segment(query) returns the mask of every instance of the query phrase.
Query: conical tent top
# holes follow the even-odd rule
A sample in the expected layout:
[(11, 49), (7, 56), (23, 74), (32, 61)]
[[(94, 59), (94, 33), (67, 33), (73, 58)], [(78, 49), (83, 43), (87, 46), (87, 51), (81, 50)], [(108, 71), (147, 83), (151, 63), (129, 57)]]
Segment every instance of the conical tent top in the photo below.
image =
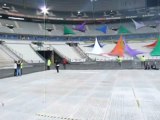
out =
[(156, 45), (150, 54), (152, 56), (160, 56), (160, 37), (159, 37)]
[(108, 27), (105, 25), (102, 26), (98, 28), (95, 29), (102, 32), (105, 34), (107, 33)]
[(79, 25), (76, 25), (74, 29), (82, 32), (85, 32), (86, 30), (85, 26), (86, 22), (83, 23)]
[(125, 39), (123, 38), (124, 43), (125, 47), (125, 52), (129, 54), (131, 57), (135, 57), (139, 54), (143, 54), (145, 52), (138, 51), (134, 49), (130, 48), (130, 47), (127, 43)]
[(109, 53), (109, 55), (116, 56), (118, 56), (123, 57), (124, 55), (124, 44), (122, 36), (121, 35), (116, 45), (113, 50)]
[(145, 25), (143, 22), (136, 22), (133, 18), (132, 20), (134, 24), (136, 29), (139, 29), (146, 26)]
[(64, 26), (64, 35), (73, 34), (75, 34), (72, 29), (71, 29), (66, 26)]
[(131, 33), (128, 29), (123, 26), (120, 26), (118, 32), (118, 34), (124, 34)]
[(95, 43), (91, 53), (94, 54), (99, 54), (103, 53), (103, 51), (98, 42), (97, 37), (95, 39)]

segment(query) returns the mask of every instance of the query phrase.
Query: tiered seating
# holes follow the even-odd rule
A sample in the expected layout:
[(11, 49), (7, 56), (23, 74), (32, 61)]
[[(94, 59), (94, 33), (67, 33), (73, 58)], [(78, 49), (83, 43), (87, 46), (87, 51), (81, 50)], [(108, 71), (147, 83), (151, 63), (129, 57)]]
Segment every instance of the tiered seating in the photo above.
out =
[(55, 36), (59, 35), (63, 35), (63, 26), (61, 25), (49, 24), (43, 25), (45, 24), (41, 24), (43, 30), (45, 30), (45, 26), (47, 28), (52, 28), (53, 30), (51, 32), (47, 31), (47, 34), (52, 36), (55, 35)]
[(12, 58), (1, 49), (2, 46), (0, 44), (0, 67), (4, 66), (8, 66), (13, 65), (14, 61)]
[[(18, 21), (8, 20), (1, 19), (0, 22), (0, 32), (3, 33), (11, 33), (22, 34), (39, 35), (56, 36), (63, 36), (63, 33), (64, 25), (60, 24), (51, 24), (47, 23), (45, 24), (41, 23), (27, 22)], [(159, 25), (157, 25), (157, 28), (152, 28), (148, 25), (150, 25), (154, 24), (154, 21), (147, 21), (143, 23), (147, 26), (136, 30), (133, 22), (117, 23), (113, 23), (107, 24), (108, 28), (109, 28), (106, 34), (105, 34), (101, 32), (96, 30), (96, 28), (100, 27), (103, 24), (89, 25), (87, 23), (86, 28), (86, 32), (81, 32), (74, 30), (74, 32), (77, 33), (73, 36), (90, 36), (107, 35), (118, 35), (116, 34), (118, 33), (111, 29), (114, 28), (118, 28), (121, 26), (122, 26), (128, 29), (132, 34), (147, 33), (154, 33), (159, 31), (160, 29)], [(14, 26), (13, 30), (6, 27), (7, 23), (8, 25), (12, 25)], [(68, 28), (72, 28), (76, 25), (67, 25)], [(45, 30), (45, 27), (53, 29), (52, 31)]]
[(73, 47), (67, 46), (69, 45), (64, 44), (60, 43), (62, 44), (52, 44), (53, 50), (54, 50), (58, 53), (63, 57), (65, 57), (72, 62), (80, 62), (84, 61), (79, 54), (75, 51)]
[(24, 60), (29, 63), (43, 63), (44, 62), (37, 54), (31, 47), (30, 44), (25, 44), (21, 43), (17, 44), (19, 43), (7, 43), (5, 44), (9, 47), (8, 48), (12, 49), (14, 53), (18, 55), (18, 56)]
[(40, 35), (44, 35), (44, 32), (41, 30), (40, 29), (39, 24), (35, 23), (27, 22), (18, 22), (20, 28), (14, 28), (15, 34), (17, 31), (20, 32), (22, 34), (27, 34)]

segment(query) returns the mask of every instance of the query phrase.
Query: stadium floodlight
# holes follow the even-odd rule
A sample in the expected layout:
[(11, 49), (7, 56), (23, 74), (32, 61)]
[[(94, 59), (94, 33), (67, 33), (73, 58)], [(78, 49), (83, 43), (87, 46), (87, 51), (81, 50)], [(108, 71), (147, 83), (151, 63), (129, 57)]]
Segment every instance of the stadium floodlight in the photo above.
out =
[(46, 6), (45, 6), (41, 8), (43, 14), (45, 15), (49, 13), (48, 10), (50, 9), (46, 8)]

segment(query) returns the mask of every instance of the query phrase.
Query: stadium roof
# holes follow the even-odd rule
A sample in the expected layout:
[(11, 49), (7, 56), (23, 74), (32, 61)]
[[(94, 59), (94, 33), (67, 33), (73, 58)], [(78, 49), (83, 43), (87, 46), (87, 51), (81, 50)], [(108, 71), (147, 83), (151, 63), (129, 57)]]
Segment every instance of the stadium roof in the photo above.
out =
[(36, 8), (36, 9), (39, 8), (43, 7), (46, 4), (51, 10), (58, 11), (66, 11), (70, 12), (79, 11), (85, 12), (88, 11), (92, 11), (94, 9), (96, 11), (101, 11), (114, 10), (131, 9), (143, 8), (146, 7), (146, 0), (0, 0), (0, 3), (3, 4), (5, 3), (8, 4), (16, 5), (25, 7)]

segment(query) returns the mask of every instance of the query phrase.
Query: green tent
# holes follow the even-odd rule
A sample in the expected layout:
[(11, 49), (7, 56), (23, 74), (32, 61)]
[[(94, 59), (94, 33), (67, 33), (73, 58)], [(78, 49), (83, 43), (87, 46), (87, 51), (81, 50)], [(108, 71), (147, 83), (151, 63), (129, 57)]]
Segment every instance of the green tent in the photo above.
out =
[(160, 37), (159, 37), (156, 45), (150, 54), (152, 56), (160, 56)]
[(120, 26), (118, 32), (118, 34), (122, 34), (131, 33), (128, 29), (122, 26)]
[(64, 35), (73, 34), (75, 34), (72, 29), (71, 29), (66, 26), (64, 26)]

